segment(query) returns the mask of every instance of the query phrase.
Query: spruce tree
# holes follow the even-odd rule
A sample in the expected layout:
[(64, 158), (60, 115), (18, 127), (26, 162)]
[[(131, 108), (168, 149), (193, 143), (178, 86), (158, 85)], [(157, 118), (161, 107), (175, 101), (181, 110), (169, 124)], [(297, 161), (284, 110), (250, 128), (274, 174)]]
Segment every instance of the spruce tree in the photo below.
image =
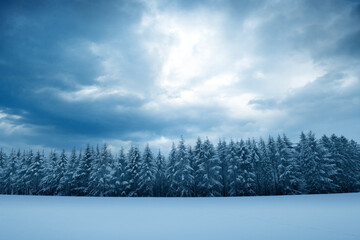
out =
[(228, 149), (227, 161), (229, 165), (228, 165), (229, 195), (230, 196), (238, 196), (243, 195), (243, 185), (244, 181), (241, 170), (240, 165), (240, 160), (238, 154), (238, 148), (237, 144), (232, 141), (231, 139)]
[(214, 147), (208, 139), (204, 141), (202, 149), (203, 153), (203, 160), (199, 167), (199, 184), (198, 182), (200, 196), (205, 197), (220, 196), (222, 188), (220, 170), (221, 169), (219, 159), (217, 155)]
[(145, 148), (142, 158), (142, 162), (139, 177), (139, 189), (138, 191), (140, 196), (149, 197), (155, 196), (154, 195), (155, 178), (156, 170), (155, 161), (152, 153), (148, 144)]
[(156, 158), (156, 166), (155, 185), (155, 196), (159, 197), (163, 197), (166, 196), (167, 189), (166, 174), (166, 166), (165, 157), (162, 155), (160, 149)]
[(87, 189), (88, 191), (88, 186), (91, 170), (91, 163), (93, 162), (94, 156), (94, 151), (91, 149), (89, 144), (88, 144), (83, 155), (81, 153), (79, 156), (78, 164), (76, 169), (74, 173), (73, 180), (75, 186), (74, 187), (74, 193), (75, 195), (84, 196), (88, 194)]
[(17, 160), (18, 158), (16, 152), (12, 149), (8, 157), (3, 159), (3, 161), (2, 172), (0, 181), (2, 185), (0, 187), (2, 190), (1, 192), (4, 194), (10, 194), (12, 195), (16, 193), (16, 178)]
[(279, 135), (276, 142), (279, 152), (279, 157), (280, 157), (278, 169), (279, 175), (279, 190), (280, 194), (284, 195), (295, 194), (300, 193), (300, 189), (301, 181), (297, 163), (296, 165), (295, 151), (289, 139), (284, 135), (282, 139)]
[(194, 179), (194, 183), (193, 192), (194, 196), (202, 196), (201, 189), (202, 187), (200, 186), (203, 176), (202, 177), (203, 171), (200, 170), (200, 166), (204, 164), (205, 159), (202, 141), (201, 141), (200, 137), (198, 137), (194, 148), (193, 155), (193, 162), (192, 166)]
[(178, 185), (176, 190), (175, 188), (175, 196), (185, 197), (189, 197), (192, 196), (192, 189), (194, 178), (191, 174), (192, 170), (190, 164), (188, 154), (183, 138), (181, 138), (177, 149), (175, 168), (174, 177), (176, 183), (177, 181)]
[(262, 138), (260, 138), (259, 145), (259, 155), (260, 159), (259, 166), (257, 167), (260, 185), (259, 190), (259, 194), (264, 195), (268, 195), (273, 194), (273, 187), (274, 183), (272, 171), (271, 164), (268, 154), (268, 150), (267, 146), (265, 142)]
[(140, 171), (142, 162), (141, 161), (141, 155), (138, 147), (134, 146), (132, 146), (129, 151), (127, 160), (126, 169), (127, 177), (129, 180), (129, 189), (128, 196), (138, 196), (139, 183)]
[(220, 170), (222, 189), (222, 196), (228, 196), (229, 187), (228, 186), (228, 173), (227, 150), (227, 145), (225, 140), (223, 141), (220, 140), (218, 143), (217, 148), (217, 154), (219, 159), (220, 165)]
[(94, 159), (91, 166), (92, 166), (89, 178), (89, 183), (87, 192), (93, 196), (106, 196), (109, 192), (110, 188), (110, 184), (111, 178), (110, 180), (111, 169), (110, 165), (112, 161), (112, 155), (105, 143), (101, 151), (97, 148)]
[(180, 183), (175, 180), (178, 180), (174, 178), (175, 174), (175, 167), (177, 159), (176, 160), (177, 152), (174, 142), (172, 145), (171, 150), (169, 154), (166, 172), (166, 177), (168, 185), (169, 186), (167, 196), (175, 196), (177, 188)]
[(125, 153), (123, 148), (120, 149), (119, 155), (115, 158), (114, 169), (113, 173), (112, 174), (112, 194), (115, 196), (126, 196), (127, 192), (129, 192), (130, 188), (126, 173), (126, 162), (127, 162)]

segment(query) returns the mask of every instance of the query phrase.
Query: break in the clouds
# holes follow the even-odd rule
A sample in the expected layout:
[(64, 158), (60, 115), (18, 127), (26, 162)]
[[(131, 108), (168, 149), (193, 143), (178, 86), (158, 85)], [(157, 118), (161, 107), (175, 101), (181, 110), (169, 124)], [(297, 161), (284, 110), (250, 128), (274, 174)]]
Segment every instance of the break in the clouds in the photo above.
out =
[(0, 9), (0, 143), (3, 147), (16, 146), (39, 146), (49, 148), (63, 148), (80, 147), (87, 143), (99, 143), (106, 142), (115, 147), (149, 143), (157, 147), (167, 146), (182, 135), (187, 139), (193, 139), (198, 136), (212, 138), (230, 138), (265, 137), (269, 134), (286, 133), (295, 139), (302, 130), (312, 130), (319, 134), (337, 133), (359, 140), (360, 126), (360, 4), (356, 1), (121, 1), (79, 1), (2, 1)]

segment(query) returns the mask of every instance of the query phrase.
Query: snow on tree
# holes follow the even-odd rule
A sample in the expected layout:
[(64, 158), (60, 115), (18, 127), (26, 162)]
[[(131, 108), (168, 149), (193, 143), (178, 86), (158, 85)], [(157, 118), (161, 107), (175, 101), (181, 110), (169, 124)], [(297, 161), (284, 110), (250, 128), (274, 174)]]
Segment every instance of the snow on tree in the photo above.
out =
[(89, 144), (88, 144), (82, 157), (81, 153), (79, 156), (79, 160), (78, 165), (74, 173), (73, 180), (74, 184), (74, 191), (75, 195), (78, 195), (83, 196), (88, 194), (87, 189), (88, 191), (88, 186), (91, 170), (91, 163), (93, 162), (94, 156), (94, 151), (91, 149)]
[(295, 151), (289, 139), (284, 135), (283, 135), (282, 139), (279, 135), (276, 142), (279, 152), (279, 159), (280, 157), (278, 169), (279, 175), (279, 192), (284, 195), (295, 194), (299, 193), (300, 186), (302, 181), (301, 182), (299, 171), (299, 166), (296, 164)]
[[(60, 157), (61, 158), (62, 158), (61, 162), (63, 162), (66, 164), (64, 168), (64, 172), (60, 178), (59, 181), (59, 185), (56, 190), (58, 195), (70, 195), (71, 193), (72, 187), (73, 181), (72, 183), (74, 172), (75, 168), (76, 170), (77, 162), (78, 158), (76, 154), (76, 149), (74, 148), (71, 153), (69, 159), (67, 159), (67, 157), (64, 151), (62, 153)], [(60, 164), (63, 165), (63, 163)]]
[(58, 195), (64, 195), (64, 193), (68, 188), (67, 182), (62, 181), (65, 179), (67, 172), (68, 161), (66, 153), (64, 149), (63, 149), (55, 166), (55, 168), (54, 172), (56, 176), (55, 181), (56, 185), (55, 194)]
[(205, 197), (212, 196), (220, 196), (222, 188), (221, 180), (221, 176), (219, 172), (221, 168), (219, 159), (217, 155), (214, 147), (207, 138), (204, 142), (202, 146), (203, 156), (203, 160), (199, 166), (199, 183), (198, 183), (200, 195)]
[(3, 162), (2, 171), (0, 177), (0, 182), (2, 187), (2, 191), (0, 188), (0, 192), (4, 194), (11, 194), (11, 195), (15, 194), (16, 190), (16, 175), (17, 163), (18, 157), (15, 151), (15, 150), (12, 149), (8, 157), (6, 159), (5, 155), (6, 157), (5, 153), (2, 157), (3, 157)]
[(105, 143), (100, 153), (98, 146), (97, 148), (94, 159), (91, 166), (91, 170), (89, 178), (89, 184), (87, 192), (93, 196), (106, 196), (110, 189), (111, 174), (111, 170), (110, 164), (112, 161), (112, 157), (111, 153), (106, 144)]
[(155, 196), (159, 197), (161, 196), (162, 197), (166, 196), (167, 189), (166, 172), (166, 166), (165, 157), (162, 155), (160, 149), (159, 151), (155, 161), (156, 163), (155, 185)]
[(177, 150), (175, 168), (174, 177), (174, 181), (179, 184), (177, 184), (177, 188), (175, 190), (175, 196), (185, 197), (189, 197), (192, 196), (192, 189), (194, 178), (191, 174), (192, 170), (191, 168), (187, 150), (182, 137), (181, 137)]
[(243, 195), (247, 196), (251, 196), (256, 195), (256, 176), (254, 172), (254, 168), (253, 163), (256, 160), (251, 157), (256, 157), (256, 155), (251, 153), (249, 149), (250, 141), (249, 139), (246, 144), (241, 140), (239, 143), (239, 149), (238, 147), (241, 172), (241, 173), (243, 177)]
[(217, 154), (219, 159), (220, 165), (220, 172), (221, 178), (222, 190), (221, 192), (222, 196), (228, 196), (228, 163), (226, 158), (227, 156), (227, 146), (226, 141), (221, 141), (221, 139), (218, 143), (217, 148)]
[(203, 173), (200, 169), (200, 165), (202, 165), (205, 160), (203, 159), (205, 158), (204, 156), (203, 145), (201, 140), (200, 137), (198, 137), (193, 151), (192, 154), (192, 166), (191, 166), (193, 170), (194, 182), (193, 192), (194, 196), (201, 196), (201, 189), (200, 191), (201, 186), (199, 186), (201, 181), (203, 177), (202, 175)]
[(177, 159), (176, 157), (177, 155), (177, 151), (174, 143), (172, 143), (172, 145), (171, 150), (169, 154), (167, 167), (166, 172), (166, 177), (169, 188), (168, 187), (168, 192), (167, 196), (175, 196), (177, 187), (180, 183), (176, 181), (175, 177), (174, 179), (175, 173), (175, 167)]
[(112, 173), (112, 182), (111, 180), (112, 188), (112, 195), (117, 196), (126, 196), (127, 193), (130, 189), (129, 180), (128, 182), (126, 171), (126, 162), (127, 162), (125, 153), (123, 148), (122, 147), (119, 153), (119, 154), (115, 159), (114, 165), (114, 169)]
[(34, 195), (39, 193), (40, 191), (40, 184), (43, 177), (44, 171), (44, 154), (39, 152), (41, 151), (37, 151), (36, 155), (32, 157), (30, 154), (29, 158), (31, 158), (29, 167), (26, 172), (27, 177), (26, 182), (26, 183), (28, 187), (28, 194), (30, 195)]
[(261, 177), (259, 173), (261, 172), (260, 168), (262, 167), (261, 164), (261, 160), (259, 150), (256, 143), (254, 139), (252, 141), (248, 140), (247, 145), (249, 153), (248, 156), (252, 165), (254, 176), (254, 184), (255, 184), (254, 188), (255, 193), (259, 194), (261, 189)]
[(269, 159), (273, 181), (273, 189), (272, 194), (278, 194), (280, 193), (279, 186), (279, 171), (278, 173), (279, 160), (280, 156), (277, 148), (276, 143), (273, 137), (269, 136), (267, 146), (267, 154)]
[(265, 142), (262, 138), (260, 138), (259, 143), (259, 153), (260, 161), (258, 165), (256, 167), (258, 178), (260, 183), (259, 194), (264, 195), (268, 195), (273, 194), (274, 190), (273, 189), (274, 183), (272, 171), (271, 164), (270, 160), (268, 156), (268, 151), (267, 146)]
[(306, 185), (306, 191), (311, 194), (320, 193), (332, 192), (336, 190), (337, 185), (333, 183), (331, 176), (336, 173), (336, 165), (331, 163), (330, 159), (324, 148), (316, 140), (314, 134), (310, 131), (306, 136), (302, 132), (300, 141), (298, 145), (299, 152), (298, 157), (301, 162), (301, 166)]
[(240, 160), (238, 154), (238, 145), (231, 140), (229, 145), (228, 146), (227, 163), (228, 161), (228, 170), (229, 190), (229, 196), (238, 196), (243, 195), (243, 186), (244, 180), (242, 175), (242, 171), (240, 165)]
[(64, 149), (59, 156), (54, 150), (47, 158), (39, 151), (34, 155), (32, 150), (22, 152), (11, 150), (8, 155), (0, 149), (0, 194), (44, 194), (51, 195), (142, 196), (229, 196), (256, 195), (347, 192), (360, 191), (360, 148), (359, 144), (342, 136), (323, 136), (320, 140), (316, 140), (313, 132), (307, 134), (301, 133), (299, 143), (294, 146), (286, 136), (279, 137), (275, 140), (270, 136), (267, 145), (261, 138), (258, 142), (251, 140), (236, 142), (231, 141), (228, 146), (224, 141), (219, 141), (216, 149), (208, 139), (203, 143), (199, 137), (194, 148), (185, 145), (182, 137), (177, 148), (173, 143), (167, 162), (159, 151), (155, 160), (148, 145), (141, 157), (138, 147), (132, 147), (126, 156), (123, 150), (114, 159), (106, 145), (101, 150), (97, 147), (95, 151), (88, 144), (84, 153), (77, 154), (74, 148), (68, 160)]
[(57, 173), (55, 172), (56, 166), (58, 163), (58, 155), (55, 151), (51, 151), (49, 156), (48, 161), (44, 166), (44, 178), (42, 178), (40, 184), (41, 188), (40, 193), (43, 194), (48, 195), (52, 195), (54, 194), (57, 187), (58, 182), (57, 181)]
[(145, 148), (142, 158), (142, 162), (139, 177), (139, 188), (138, 192), (140, 196), (150, 197), (154, 196), (155, 177), (156, 171), (155, 161), (152, 153), (148, 144)]
[(140, 171), (142, 162), (141, 161), (141, 155), (138, 147), (134, 146), (132, 146), (129, 151), (127, 160), (126, 169), (127, 178), (129, 179), (129, 183), (130, 187), (129, 189), (128, 196), (138, 196), (139, 183)]

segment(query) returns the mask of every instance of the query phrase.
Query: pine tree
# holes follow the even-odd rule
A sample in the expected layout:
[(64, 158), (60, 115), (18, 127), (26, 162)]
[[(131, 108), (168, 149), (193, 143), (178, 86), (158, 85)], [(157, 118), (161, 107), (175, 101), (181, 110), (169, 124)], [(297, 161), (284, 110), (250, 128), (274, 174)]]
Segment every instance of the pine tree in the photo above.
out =
[[(66, 196), (71, 195), (72, 185), (72, 179), (77, 160), (76, 151), (75, 147), (71, 153), (69, 160), (68, 160), (64, 150), (63, 151), (60, 157), (62, 159), (59, 161), (63, 162), (59, 165), (63, 166), (60, 168), (63, 169), (64, 173), (60, 176), (59, 181), (59, 185), (56, 190), (57, 194), (59, 195)], [(62, 165), (66, 164), (65, 165), (65, 166)]]
[(330, 139), (331, 144), (329, 149), (328, 144), (324, 147), (329, 151), (330, 157), (335, 163), (337, 167), (337, 173), (335, 177), (335, 182), (340, 188), (340, 192), (351, 192), (355, 191), (357, 184), (357, 174), (354, 170), (356, 169), (356, 165), (354, 161), (350, 155), (351, 150), (349, 146), (349, 142), (344, 136), (338, 137), (333, 134)]
[(220, 140), (218, 143), (217, 148), (217, 154), (219, 159), (220, 165), (220, 170), (222, 189), (222, 196), (228, 196), (228, 170), (227, 153), (227, 145), (225, 140), (223, 141)]
[(29, 167), (26, 172), (26, 174), (28, 177), (26, 183), (28, 187), (29, 192), (28, 190), (29, 195), (34, 195), (40, 193), (40, 184), (42, 179), (44, 175), (44, 155), (38, 151), (37, 151), (36, 155), (33, 157)]
[(126, 171), (126, 158), (123, 147), (121, 149), (119, 153), (119, 154), (116, 158), (114, 166), (114, 170), (112, 176), (112, 191), (114, 196), (126, 196), (127, 192), (131, 191), (130, 190), (130, 186), (127, 178)]
[(2, 185), (0, 186), (2, 189), (1, 193), (6, 194), (10, 194), (12, 195), (16, 193), (16, 178), (17, 160), (18, 158), (16, 152), (12, 149), (9, 155), (6, 159), (4, 155), (3, 158), (3, 164), (1, 177), (0, 181)]
[(261, 160), (259, 150), (256, 143), (254, 139), (251, 142), (249, 139), (248, 144), (247, 142), (249, 152), (248, 157), (252, 165), (252, 166), (254, 177), (253, 176), (254, 182), (254, 195), (258, 195), (261, 194), (261, 175), (260, 177), (261, 169)]
[(300, 174), (298, 170), (298, 166), (296, 164), (295, 151), (289, 139), (284, 135), (282, 139), (279, 135), (276, 143), (279, 151), (279, 155), (280, 159), (278, 168), (279, 176), (279, 192), (283, 195), (296, 194), (300, 193), (300, 187), (301, 183)]
[(155, 185), (155, 196), (160, 197), (165, 197), (166, 195), (167, 190), (166, 173), (166, 166), (165, 157), (161, 154), (160, 149), (156, 158), (156, 166)]
[(63, 149), (57, 162), (55, 168), (54, 172), (56, 176), (55, 181), (56, 188), (55, 190), (55, 194), (58, 195), (62, 195), (67, 191), (68, 187), (68, 182), (65, 182), (64, 179), (66, 179), (68, 161), (65, 150)]
[(243, 195), (243, 185), (244, 181), (241, 170), (240, 165), (240, 160), (238, 154), (238, 146), (231, 139), (228, 149), (227, 161), (229, 165), (228, 166), (229, 191), (229, 196), (238, 196)]
[(99, 152), (98, 146), (97, 148), (94, 159), (92, 163), (92, 166), (89, 178), (89, 183), (87, 192), (93, 196), (106, 196), (110, 189), (111, 173), (111, 169), (110, 165), (112, 161), (112, 157), (110, 151), (105, 143), (103, 147)]
[(154, 196), (155, 176), (156, 172), (156, 168), (154, 158), (152, 153), (149, 147), (149, 145), (148, 144), (145, 148), (142, 158), (142, 162), (139, 177), (139, 189), (138, 191), (140, 196), (150, 197)]
[(57, 187), (57, 183), (56, 181), (57, 175), (55, 171), (56, 166), (58, 162), (58, 156), (56, 152), (55, 151), (51, 151), (49, 156), (48, 161), (44, 166), (44, 176), (41, 180), (40, 185), (40, 192), (41, 194), (50, 195), (54, 195)]
[(192, 190), (195, 197), (196, 196), (202, 196), (201, 189), (203, 187), (199, 186), (203, 177), (203, 173), (200, 169), (200, 167), (203, 163), (205, 161), (204, 159), (205, 157), (204, 156), (203, 145), (201, 140), (199, 136), (198, 138), (193, 152), (193, 158), (192, 162), (193, 162), (192, 166), (194, 179), (194, 186)]
[(0, 149), (0, 194), (5, 193), (6, 191), (4, 186), (6, 183), (6, 181), (4, 177), (6, 170), (5, 170), (7, 163), (8, 160), (6, 155), (5, 152), (4, 153), (2, 149)]
[(74, 188), (74, 193), (75, 195), (84, 196), (88, 194), (87, 189), (88, 191), (88, 186), (91, 170), (91, 163), (93, 162), (94, 156), (94, 151), (91, 150), (89, 143), (86, 148), (83, 157), (80, 153), (78, 165), (76, 169), (73, 177), (73, 181), (75, 185)]
[(126, 168), (127, 178), (129, 179), (129, 183), (130, 187), (129, 189), (128, 196), (138, 196), (139, 182), (140, 173), (141, 165), (141, 157), (140, 152), (138, 147), (132, 146), (129, 151), (128, 156)]
[(332, 164), (327, 154), (322, 146), (318, 144), (313, 133), (309, 132), (306, 137), (304, 133), (301, 134), (301, 138), (298, 146), (299, 152), (298, 156), (301, 161), (306, 188), (307, 192), (311, 194), (320, 193), (327, 193), (335, 191), (337, 185), (331, 180), (331, 176), (336, 173), (336, 166)]
[(240, 163), (241, 173), (243, 177), (243, 185), (242, 187), (243, 191), (243, 195), (247, 196), (251, 196), (256, 195), (256, 182), (255, 178), (256, 176), (254, 172), (253, 162), (256, 159), (252, 159), (253, 156), (249, 150), (250, 140), (248, 140), (246, 144), (241, 140), (239, 144), (239, 157)]
[(258, 166), (257, 167), (260, 185), (259, 190), (259, 194), (264, 195), (269, 195), (274, 193), (273, 187), (274, 183), (270, 160), (268, 156), (268, 150), (267, 146), (265, 142), (262, 138), (260, 138), (259, 145), (259, 153), (260, 161)]
[(219, 159), (217, 155), (213, 146), (207, 138), (204, 143), (202, 148), (203, 150), (203, 156), (204, 158), (199, 167), (199, 171), (200, 179), (198, 186), (199, 186), (199, 191), (200, 195), (204, 197), (213, 196), (220, 196), (222, 188), (220, 170), (221, 169)]
[(270, 163), (273, 182), (273, 189), (271, 193), (274, 194), (280, 194), (279, 185), (279, 174), (278, 170), (280, 154), (279, 154), (275, 141), (273, 137), (269, 136), (267, 147), (267, 153), (269, 160)]
[(168, 185), (169, 186), (167, 196), (175, 196), (176, 192), (176, 188), (177, 190), (180, 183), (176, 181), (175, 177), (174, 179), (175, 173), (175, 167), (177, 159), (176, 160), (177, 153), (176, 148), (174, 143), (172, 143), (172, 147), (170, 152), (169, 154), (166, 172), (166, 177)]
[(175, 195), (177, 196), (184, 197), (188, 197), (192, 196), (192, 189), (194, 178), (191, 174), (192, 170), (190, 164), (187, 150), (185, 146), (183, 138), (181, 138), (177, 149), (176, 160), (174, 178), (176, 183), (177, 181), (178, 185), (175, 191)]

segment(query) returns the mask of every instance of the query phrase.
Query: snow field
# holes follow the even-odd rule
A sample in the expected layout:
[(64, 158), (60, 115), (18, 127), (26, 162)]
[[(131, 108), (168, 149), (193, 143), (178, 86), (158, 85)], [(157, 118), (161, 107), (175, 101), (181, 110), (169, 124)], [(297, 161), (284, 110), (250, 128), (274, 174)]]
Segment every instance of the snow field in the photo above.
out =
[(0, 240), (33, 239), (39, 240), (60, 239), (164, 239), (227, 239), (288, 239), (360, 239), (360, 193), (344, 194), (285, 196), (255, 197), (215, 198), (112, 198), (24, 196), (0, 196)]

